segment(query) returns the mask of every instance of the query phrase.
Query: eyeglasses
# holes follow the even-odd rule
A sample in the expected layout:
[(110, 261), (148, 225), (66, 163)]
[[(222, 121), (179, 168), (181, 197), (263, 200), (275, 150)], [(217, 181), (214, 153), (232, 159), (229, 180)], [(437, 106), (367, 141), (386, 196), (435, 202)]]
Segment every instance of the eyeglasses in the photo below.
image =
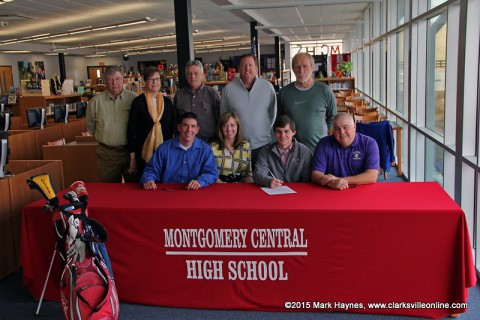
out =
[(159, 78), (148, 78), (147, 80), (151, 82), (160, 82), (161, 79)]

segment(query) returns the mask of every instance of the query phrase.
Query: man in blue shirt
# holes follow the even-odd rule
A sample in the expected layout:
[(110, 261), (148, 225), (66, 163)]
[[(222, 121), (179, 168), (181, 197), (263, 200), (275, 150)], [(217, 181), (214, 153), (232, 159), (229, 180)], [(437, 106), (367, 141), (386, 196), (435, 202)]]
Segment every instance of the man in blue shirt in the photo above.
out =
[(351, 114), (343, 113), (339, 113), (334, 117), (333, 124), (334, 136), (328, 136), (321, 139), (316, 146), (312, 162), (312, 182), (335, 189), (343, 190), (356, 185), (374, 183), (377, 181), (379, 165), (379, 151), (377, 143), (374, 139), (356, 132), (356, 126)]
[(165, 183), (185, 183), (187, 190), (203, 188), (213, 183), (218, 179), (218, 169), (210, 146), (195, 136), (199, 133), (199, 128), (196, 114), (189, 112), (185, 112), (179, 119), (178, 127), (179, 135), (172, 139), (166, 141), (159, 146), (150, 160), (147, 164), (140, 182), (146, 190), (153, 190), (157, 189), (156, 182)]

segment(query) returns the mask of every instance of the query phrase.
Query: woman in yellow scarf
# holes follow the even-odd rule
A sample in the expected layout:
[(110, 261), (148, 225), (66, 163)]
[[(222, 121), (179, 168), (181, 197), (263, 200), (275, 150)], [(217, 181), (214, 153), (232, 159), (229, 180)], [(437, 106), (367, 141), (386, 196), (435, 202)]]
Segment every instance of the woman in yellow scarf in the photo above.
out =
[(155, 67), (147, 67), (144, 73), (145, 87), (144, 93), (133, 100), (129, 115), (128, 130), (127, 129), (128, 148), (130, 152), (131, 159), (129, 171), (130, 174), (135, 174), (138, 180), (141, 178), (146, 162), (148, 162), (156, 149), (162, 142), (171, 138), (175, 135), (176, 129), (176, 114), (172, 102), (169, 97), (164, 97), (160, 91), (161, 87), (161, 80), (160, 71)]

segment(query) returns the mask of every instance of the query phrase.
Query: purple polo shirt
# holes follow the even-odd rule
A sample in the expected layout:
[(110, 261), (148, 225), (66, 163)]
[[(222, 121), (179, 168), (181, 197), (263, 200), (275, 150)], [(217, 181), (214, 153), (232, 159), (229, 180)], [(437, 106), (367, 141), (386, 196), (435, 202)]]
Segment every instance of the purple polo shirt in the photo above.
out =
[(379, 150), (376, 141), (372, 138), (362, 134), (356, 133), (355, 139), (349, 147), (345, 148), (338, 143), (333, 135), (322, 138), (316, 146), (312, 162), (312, 170), (322, 172), (325, 174), (331, 174), (337, 177), (345, 177), (357, 175), (364, 172), (369, 169), (379, 170)]

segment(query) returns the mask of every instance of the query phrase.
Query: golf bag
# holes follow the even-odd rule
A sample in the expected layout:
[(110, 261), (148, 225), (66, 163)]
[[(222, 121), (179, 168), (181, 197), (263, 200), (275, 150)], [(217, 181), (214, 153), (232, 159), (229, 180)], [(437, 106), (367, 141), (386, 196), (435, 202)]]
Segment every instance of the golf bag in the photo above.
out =
[(98, 320), (102, 319), (109, 320), (118, 319), (119, 309), (119, 302), (108, 255), (106, 251), (104, 243), (107, 239), (107, 233), (104, 227), (97, 221), (88, 217), (87, 207), (88, 195), (84, 183), (80, 181), (74, 182), (63, 196), (69, 203), (61, 205), (51, 183), (48, 173), (43, 173), (31, 177), (27, 182), (31, 189), (38, 189), (47, 201), (43, 211), (50, 210), (53, 214), (52, 220), (56, 237), (56, 247), (62, 260), (63, 268), (60, 280), (60, 298), (61, 306), (65, 319), (70, 320), (85, 319)]

